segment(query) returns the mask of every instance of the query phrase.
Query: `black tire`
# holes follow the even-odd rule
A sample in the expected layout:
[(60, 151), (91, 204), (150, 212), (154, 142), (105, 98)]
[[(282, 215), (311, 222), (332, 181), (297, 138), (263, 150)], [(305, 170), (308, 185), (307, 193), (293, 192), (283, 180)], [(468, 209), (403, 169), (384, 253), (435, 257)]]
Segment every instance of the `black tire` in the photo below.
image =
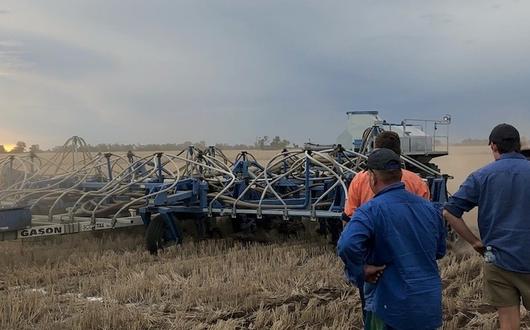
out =
[(163, 217), (159, 215), (153, 217), (149, 223), (146, 229), (145, 234), (145, 238), (146, 248), (151, 255), (158, 255), (158, 250), (163, 248), (163, 238), (164, 232), (166, 225), (165, 225)]

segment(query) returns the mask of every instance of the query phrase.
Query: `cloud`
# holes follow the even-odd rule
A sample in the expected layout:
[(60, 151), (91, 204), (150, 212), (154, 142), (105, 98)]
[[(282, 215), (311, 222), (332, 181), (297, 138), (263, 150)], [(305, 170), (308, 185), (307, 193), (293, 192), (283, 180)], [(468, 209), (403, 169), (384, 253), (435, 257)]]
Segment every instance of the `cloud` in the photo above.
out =
[(20, 68), (24, 66), (23, 61), (18, 57), (21, 53), (18, 43), (8, 40), (0, 40), (0, 73), (6, 75), (15, 70)]
[(39, 75), (46, 76), (52, 79), (58, 78), (63, 79), (75, 79), (89, 74), (93, 74), (99, 72), (108, 72), (112, 70), (113, 65), (112, 58), (93, 50), (85, 48), (81, 46), (52, 38), (41, 34), (4, 30), (0, 32), (0, 56), (3, 60), (1, 66), (10, 69), (15, 69), (34, 72)]
[(411, 1), (388, 3), (349, 1), (317, 2), (301, 1), (287, 2), (279, 1), (255, 2), (241, 1), (202, 3), (194, 1), (128, 1), (79, 1), (74, 7), (67, 1), (48, 3), (33, 2), (26, 6), (14, 2), (8, 19), (0, 21), (0, 106), (6, 119), (0, 125), (46, 143), (59, 143), (72, 134), (84, 135), (89, 142), (153, 142), (203, 140), (210, 142), (250, 143), (259, 135), (280, 135), (300, 143), (310, 138), (313, 142), (332, 143), (345, 126), (345, 111), (359, 109), (378, 109), (387, 120), (399, 121), (405, 117), (436, 118), (450, 112), (454, 119), (453, 133), (456, 138), (480, 137), (499, 121), (508, 118), (529, 131), (530, 97), (525, 89), (530, 83), (530, 62), (526, 61), (530, 48), (525, 33), (530, 27), (525, 13), (530, 6), (523, 2), (507, 4), (497, 8), (479, 1), (438, 3)]

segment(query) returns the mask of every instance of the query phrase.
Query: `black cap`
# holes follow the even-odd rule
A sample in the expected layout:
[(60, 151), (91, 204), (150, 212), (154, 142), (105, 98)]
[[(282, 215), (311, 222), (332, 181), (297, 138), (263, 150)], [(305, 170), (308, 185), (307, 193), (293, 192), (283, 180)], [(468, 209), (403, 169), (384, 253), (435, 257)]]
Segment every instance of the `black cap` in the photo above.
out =
[(500, 124), (493, 128), (489, 137), (489, 144), (493, 143), (498, 144), (504, 141), (520, 141), (520, 137), (519, 133), (517, 129), (511, 125), (504, 123)]
[(378, 170), (394, 170), (401, 169), (401, 161), (400, 156), (393, 151), (389, 149), (384, 148), (380, 148), (374, 150), (369, 154), (366, 165), (367, 165), (367, 169)]

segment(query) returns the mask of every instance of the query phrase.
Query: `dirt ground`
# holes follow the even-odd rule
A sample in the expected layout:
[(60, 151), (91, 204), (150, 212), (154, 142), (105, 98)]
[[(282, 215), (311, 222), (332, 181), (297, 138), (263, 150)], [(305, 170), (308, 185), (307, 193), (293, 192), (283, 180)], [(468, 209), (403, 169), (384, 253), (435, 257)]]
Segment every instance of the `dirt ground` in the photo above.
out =
[[(342, 265), (333, 249), (322, 239), (301, 239), (275, 244), (246, 244), (229, 240), (206, 241), (196, 242), (189, 240), (181, 246), (167, 249), (156, 258), (144, 252), (142, 232), (140, 228), (134, 231), (74, 235), (30, 241), (0, 242), (0, 329), (268, 329), (361, 329), (361, 312), (357, 293), (344, 281)], [(443, 280), (444, 329), (493, 329), (497, 328), (494, 311), (481, 302), (481, 259), (461, 244), (439, 263)], [(450, 156), (436, 160), (443, 171), (456, 177), (448, 186), (452, 193), (471, 171), (492, 160), (487, 147), (453, 147)], [(523, 310), (524, 327), (530, 328), (530, 314)], [(476, 215), (472, 213), (465, 219), (473, 224)], [(257, 156), (263, 160), (270, 155)]]

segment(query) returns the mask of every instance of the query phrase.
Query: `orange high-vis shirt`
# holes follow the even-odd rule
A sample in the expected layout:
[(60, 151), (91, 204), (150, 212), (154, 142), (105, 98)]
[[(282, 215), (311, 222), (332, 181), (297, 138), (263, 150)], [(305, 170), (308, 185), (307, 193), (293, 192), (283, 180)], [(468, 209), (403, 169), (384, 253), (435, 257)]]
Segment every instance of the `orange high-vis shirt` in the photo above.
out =
[[(344, 210), (344, 212), (347, 216), (351, 217), (355, 210), (359, 207), (373, 198), (374, 194), (370, 186), (370, 176), (367, 170), (356, 174), (349, 185), (347, 198)], [(406, 190), (428, 200), (430, 199), (430, 192), (426, 183), (416, 173), (402, 169), (402, 182), (404, 182)]]

